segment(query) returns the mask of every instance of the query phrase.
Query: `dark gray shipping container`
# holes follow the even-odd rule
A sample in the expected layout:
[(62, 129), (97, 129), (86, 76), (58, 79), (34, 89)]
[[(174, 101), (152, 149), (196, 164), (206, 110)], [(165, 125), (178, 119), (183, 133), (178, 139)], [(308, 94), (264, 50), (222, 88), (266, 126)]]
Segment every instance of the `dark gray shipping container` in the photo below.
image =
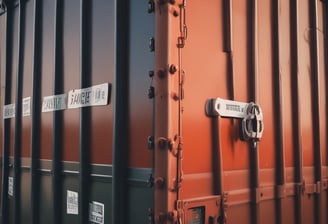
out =
[[(117, 199), (114, 205), (124, 209), (125, 223), (148, 223), (148, 208), (153, 208), (153, 189), (147, 185), (153, 169), (149, 166), (152, 152), (147, 149), (147, 138), (152, 132), (152, 101), (146, 96), (151, 80), (148, 76), (148, 71), (154, 67), (154, 53), (149, 51), (149, 40), (154, 34), (154, 15), (147, 13), (148, 1), (130, 1), (98, 0), (94, 1), (66, 0), (28, 0), (26, 1), (0, 1), (1, 11), (0, 23), (1, 73), (1, 98), (2, 136), (1, 140), (2, 162), (2, 223), (87, 223), (92, 220), (96, 223), (113, 223), (113, 198)], [(60, 107), (60, 100), (69, 100), (69, 92), (83, 90), (87, 95), (89, 86), (96, 88), (100, 85), (105, 86), (105, 105), (97, 105), (80, 100), (76, 108)], [(117, 182), (113, 181), (114, 170), (112, 165), (115, 159), (112, 154), (112, 147), (120, 148), (115, 156), (121, 160), (117, 167)], [(135, 148), (136, 153), (145, 155), (143, 161), (129, 158), (126, 147)], [(66, 93), (65, 99), (59, 96)], [(135, 121), (128, 124), (127, 119)], [(138, 126), (143, 126), (143, 130), (139, 130)], [(123, 203), (123, 197), (129, 200)]]

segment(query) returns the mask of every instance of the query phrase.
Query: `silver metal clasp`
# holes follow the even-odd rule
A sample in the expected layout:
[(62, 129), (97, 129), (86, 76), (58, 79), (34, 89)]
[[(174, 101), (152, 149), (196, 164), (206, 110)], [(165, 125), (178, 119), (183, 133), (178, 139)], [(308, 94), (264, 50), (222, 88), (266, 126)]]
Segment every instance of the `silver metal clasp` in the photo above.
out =
[(259, 105), (253, 102), (247, 103), (223, 99), (219, 98), (214, 98), (216, 99), (211, 99), (207, 100), (206, 105), (206, 112), (207, 116), (215, 117), (218, 116), (225, 118), (236, 118), (241, 120), (241, 140), (253, 142), (256, 146), (256, 142), (260, 141), (262, 137), (263, 132), (264, 128), (263, 119), (263, 114), (261, 109)]
[(242, 134), (243, 140), (249, 141), (248, 140), (258, 141), (262, 138), (263, 130), (263, 116), (261, 108), (256, 104), (252, 102), (247, 105), (247, 107), (245, 111), (245, 116), (242, 121)]

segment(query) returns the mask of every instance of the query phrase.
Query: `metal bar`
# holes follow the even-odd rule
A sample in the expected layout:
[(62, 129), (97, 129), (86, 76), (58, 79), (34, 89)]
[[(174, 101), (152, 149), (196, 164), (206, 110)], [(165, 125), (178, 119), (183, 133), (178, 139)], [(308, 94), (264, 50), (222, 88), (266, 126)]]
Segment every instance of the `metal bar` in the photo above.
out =
[[(301, 186), (303, 182), (303, 173), (302, 169), (303, 165), (303, 159), (301, 139), (301, 114), (300, 105), (298, 69), (299, 65), (299, 40), (298, 36), (299, 30), (299, 6), (297, 0), (290, 0), (290, 28), (291, 36), (290, 40), (291, 52), (291, 66), (292, 90), (293, 107), (292, 105), (293, 122), (293, 136), (295, 173), (295, 182)], [(295, 217), (296, 223), (302, 224), (302, 194), (297, 194), (295, 198)]]
[(279, 189), (284, 186), (285, 182), (285, 165), (284, 161), (283, 132), (283, 108), (281, 75), (280, 70), (280, 37), (279, 35), (280, 21), (279, 17), (280, 1), (276, 0), (277, 1), (272, 1), (272, 29), (271, 27), (273, 37), (272, 42), (272, 62), (273, 66), (274, 96), (275, 120), (276, 118), (275, 127), (276, 153), (276, 174), (275, 181), (277, 186), (275, 194), (277, 197), (275, 206), (277, 217), (277, 223), (282, 223), (283, 212), (282, 209), (282, 199), (280, 195)]
[[(248, 68), (250, 80), (249, 85), (249, 100), (255, 102), (258, 100), (257, 94), (258, 90), (257, 86), (258, 78), (258, 69), (257, 62), (258, 64), (257, 28), (258, 24), (257, 11), (257, 0), (249, 0), (248, 9), (248, 24), (250, 32), (248, 36), (249, 50), (249, 63), (250, 67)], [(251, 197), (252, 201), (251, 206), (251, 223), (260, 223), (260, 203), (258, 203), (258, 189), (260, 185), (259, 172), (260, 172), (259, 161), (259, 148), (255, 142), (250, 142), (250, 178)]]
[(21, 217), (20, 213), (21, 207), (21, 195), (20, 191), (21, 187), (21, 151), (22, 123), (22, 104), (23, 82), (23, 73), (24, 55), (24, 51), (25, 45), (24, 47), (25, 29), (25, 4), (24, 0), (20, 0), (19, 4), (18, 15), (18, 44), (17, 65), (16, 94), (15, 117), (14, 154), (14, 207), (15, 213), (14, 220), (15, 224), (21, 224)]
[(40, 164), (39, 160), (40, 150), (40, 133), (41, 101), (41, 88), (40, 84), (41, 74), (41, 56), (42, 36), (41, 38), (42, 32), (41, 24), (42, 20), (42, 15), (41, 11), (42, 7), (42, 1), (34, 0), (34, 25), (33, 56), (33, 66), (32, 95), (32, 107), (31, 148), (31, 199), (32, 223), (36, 224), (40, 223), (39, 217), (40, 205), (40, 179), (39, 172)]
[(257, 29), (258, 23), (257, 25), (258, 20), (257, 15), (257, 0), (249, 0), (251, 4), (248, 4), (248, 20), (249, 30), (250, 30), (248, 38), (249, 48), (248, 55), (249, 53), (248, 61), (249, 59), (249, 68), (248, 68), (250, 76), (249, 89), (249, 101), (253, 101), (257, 104), (258, 96), (257, 97), (258, 90), (257, 86), (258, 78), (258, 48)]
[(221, 2), (223, 3), (222, 12), (223, 17), (222, 22), (223, 22), (224, 44), (224, 50), (227, 54), (227, 74), (228, 76), (227, 81), (227, 85), (229, 89), (229, 99), (234, 100), (234, 80), (233, 59), (233, 49), (232, 18), (232, 4), (231, 0), (225, 0)]
[[(2, 166), (3, 171), (2, 182), (2, 206), (1, 210), (2, 216), (2, 223), (9, 223), (9, 212), (8, 189), (9, 165), (10, 161), (9, 160), (9, 150), (11, 142), (11, 123), (10, 119), (5, 119), (3, 129), (3, 162)], [(12, 79), (12, 64), (13, 56), (12, 52), (13, 42), (13, 11), (10, 4), (7, 4), (7, 13), (5, 14), (6, 18), (6, 42), (5, 49), (6, 47), (5, 54), (5, 84), (6, 88), (5, 89), (4, 104), (6, 105), (11, 103)]]
[(223, 24), (224, 44), (224, 52), (232, 52), (232, 48), (233, 43), (232, 38), (232, 4), (231, 0), (224, 0), (223, 2), (222, 0), (223, 8), (222, 6), (223, 21), (222, 19)]
[[(89, 210), (90, 188), (90, 139), (91, 115), (91, 111), (90, 107), (85, 107), (80, 109), (80, 178), (80, 186), (79, 193), (80, 195), (79, 206), (81, 213), (80, 217), (81, 221), (80, 223), (85, 224), (89, 223)], [(80, 84), (82, 88), (90, 87), (91, 81), (91, 32), (92, 4), (87, 0), (81, 0), (80, 17), (80, 29), (81, 33), (80, 40), (80, 47), (81, 55), (80, 62), (81, 82)]]
[[(224, 192), (223, 187), (223, 174), (222, 155), (222, 151), (220, 133), (220, 117), (215, 117), (211, 119), (211, 123), (212, 145), (212, 161), (213, 183), (213, 194), (215, 195), (219, 195), (223, 196)], [(221, 200), (221, 209), (220, 213), (221, 213), (220, 223), (225, 223), (225, 211), (224, 200)]]
[(128, 0), (115, 0), (116, 8), (116, 32), (115, 47), (116, 45), (115, 54), (115, 91), (113, 123), (113, 185), (112, 197), (113, 201), (112, 208), (112, 223), (122, 224), (127, 223), (127, 220), (125, 212), (126, 208), (126, 185), (125, 183), (127, 175), (128, 141), (126, 141), (126, 133), (128, 133), (128, 126), (127, 122), (128, 112), (128, 106), (126, 102), (128, 102), (128, 92), (127, 92), (129, 65), (129, 31), (130, 25), (129, 21), (130, 13), (130, 4)]
[(318, 16), (317, 1), (310, 1), (310, 15), (311, 39), (311, 43), (313, 47), (311, 47), (311, 68), (312, 75), (311, 73), (312, 82), (311, 80), (312, 86), (312, 112), (313, 126), (314, 144), (315, 166), (315, 181), (322, 181), (321, 163), (320, 142), (320, 104), (319, 100), (320, 92), (319, 93), (320, 88), (319, 81), (320, 83), (319, 76), (319, 54), (318, 56), (319, 51), (317, 30), (318, 24)]
[(215, 117), (211, 119), (211, 126), (212, 132), (211, 130), (212, 136), (212, 155), (213, 155), (212, 160), (213, 168), (212, 166), (213, 178), (213, 194), (218, 195), (222, 195), (223, 191), (222, 172), (223, 172), (222, 165), (222, 157), (220, 140), (220, 117)]
[[(321, 166), (322, 168), (321, 156), (320, 133), (320, 103), (319, 99), (320, 95), (319, 72), (319, 51), (317, 30), (318, 24), (318, 16), (317, 1), (309, 0), (310, 29), (310, 42), (312, 47), (310, 48), (311, 60), (311, 69), (312, 99), (312, 109), (313, 131), (313, 144), (314, 156), (315, 182), (321, 183), (322, 179), (322, 173)], [(315, 216), (314, 214), (315, 223), (321, 223), (321, 194), (315, 194)]]
[[(63, 208), (62, 191), (62, 175), (63, 169), (61, 159), (62, 161), (63, 135), (62, 137), (63, 129), (63, 111), (55, 111), (53, 114), (53, 134), (52, 157), (52, 180), (53, 202), (53, 213), (54, 223), (62, 223), (62, 212)], [(64, 90), (63, 85), (63, 24), (63, 0), (55, 0), (54, 39), (54, 69), (53, 73), (54, 85), (54, 95), (62, 94)]]
[(276, 140), (278, 148), (277, 153), (277, 184), (282, 186), (285, 182), (284, 162), (283, 139), (283, 119), (282, 115), (283, 113), (282, 106), (283, 108), (282, 101), (282, 88), (280, 68), (280, 46), (279, 29), (280, 23), (278, 13), (280, 6), (280, 2), (278, 1), (273, 1), (272, 12), (272, 20), (273, 18), (272, 24), (273, 24), (272, 28), (273, 38), (272, 46), (273, 52), (272, 50), (273, 58), (273, 70), (275, 91), (275, 108), (276, 110), (275, 115), (277, 122), (275, 122), (276, 126)]

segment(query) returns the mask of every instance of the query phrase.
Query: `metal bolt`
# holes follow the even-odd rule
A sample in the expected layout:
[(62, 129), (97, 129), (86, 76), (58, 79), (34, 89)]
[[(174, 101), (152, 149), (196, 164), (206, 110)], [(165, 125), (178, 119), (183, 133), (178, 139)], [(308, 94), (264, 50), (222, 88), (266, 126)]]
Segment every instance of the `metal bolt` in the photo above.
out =
[(162, 70), (158, 70), (157, 74), (160, 79), (163, 79), (165, 76), (165, 71), (161, 69)]
[(154, 136), (148, 136), (148, 149), (150, 149), (150, 150), (154, 149)]
[(157, 188), (162, 188), (164, 185), (164, 178), (160, 177), (159, 177), (155, 178), (155, 179), (154, 183)]
[(167, 216), (168, 220), (173, 221), (175, 224), (177, 221), (177, 217), (178, 213), (175, 209), (174, 211), (168, 212)]
[(176, 17), (180, 16), (179, 15), (178, 11), (174, 10), (173, 12), (173, 16)]
[(149, 48), (150, 52), (154, 52), (155, 50), (155, 41), (154, 37), (151, 37), (149, 41)]
[(148, 3), (148, 12), (149, 14), (154, 12), (155, 10), (155, 5), (154, 0), (149, 0)]
[(169, 69), (170, 74), (174, 74), (177, 70), (176, 66), (173, 64), (172, 64)]
[(177, 93), (173, 93), (172, 96), (173, 100), (178, 101), (180, 98)]
[(148, 90), (148, 98), (150, 99), (154, 98), (155, 94), (155, 89), (152, 85)]
[(166, 138), (159, 138), (158, 143), (158, 145), (160, 149), (164, 149), (167, 148), (168, 144), (168, 142)]

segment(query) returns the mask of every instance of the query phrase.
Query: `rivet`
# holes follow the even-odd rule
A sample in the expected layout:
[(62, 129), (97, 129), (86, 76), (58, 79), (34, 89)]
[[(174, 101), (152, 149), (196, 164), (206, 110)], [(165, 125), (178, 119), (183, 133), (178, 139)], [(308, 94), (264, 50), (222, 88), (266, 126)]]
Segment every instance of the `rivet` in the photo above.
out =
[(156, 187), (158, 188), (162, 188), (164, 185), (164, 178), (160, 177), (155, 178), (155, 181), (154, 182)]
[(172, 96), (173, 100), (178, 101), (180, 98), (178, 94), (177, 93), (173, 93)]
[(161, 69), (159, 71), (158, 69), (157, 76), (161, 79), (163, 79), (165, 76), (165, 71)]
[(158, 143), (159, 148), (161, 149), (165, 149), (167, 147), (167, 143), (168, 143), (166, 138), (159, 138)]
[(149, 50), (150, 52), (154, 52), (155, 50), (155, 41), (154, 37), (151, 37), (149, 41)]
[(177, 70), (176, 66), (173, 64), (172, 64), (169, 69), (170, 74), (174, 74)]
[(148, 98), (150, 99), (154, 98), (155, 94), (155, 89), (152, 85), (148, 90)]
[(154, 12), (155, 10), (155, 4), (153, 0), (149, 0), (148, 3), (148, 12), (149, 14)]
[(154, 74), (154, 71), (152, 70), (151, 69), (148, 73), (149, 77), (152, 78), (153, 78)]

